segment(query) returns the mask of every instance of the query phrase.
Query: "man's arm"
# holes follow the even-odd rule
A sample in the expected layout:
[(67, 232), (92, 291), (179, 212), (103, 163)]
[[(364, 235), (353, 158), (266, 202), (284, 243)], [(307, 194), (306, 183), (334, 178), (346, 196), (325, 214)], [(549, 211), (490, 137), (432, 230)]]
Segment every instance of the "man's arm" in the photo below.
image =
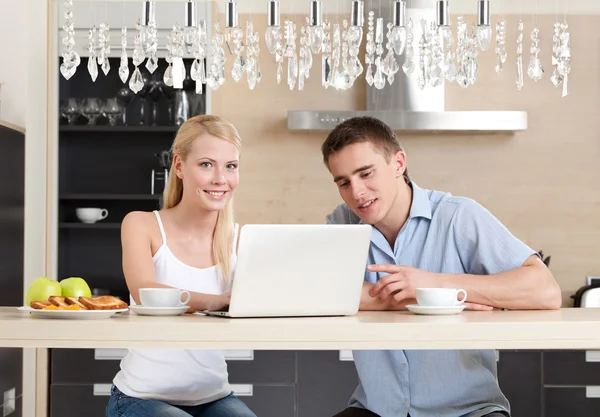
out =
[[(384, 300), (378, 296), (371, 296), (370, 291), (376, 285), (365, 281), (363, 284), (359, 310), (362, 311), (394, 311), (407, 310), (407, 305), (412, 304), (418, 304), (415, 298), (404, 299), (398, 303), (391, 297)], [(465, 306), (467, 310), (488, 311), (495, 309), (488, 305), (470, 302), (464, 302)]]
[(409, 267), (393, 265), (373, 265), (368, 267), (369, 271), (378, 272), (385, 272), (389, 275), (379, 280), (370, 292), (371, 297), (379, 295), (384, 302), (393, 296), (392, 303), (415, 297), (414, 289), (420, 287), (445, 287), (465, 289), (468, 294), (467, 301), (507, 309), (559, 309), (562, 302), (561, 291), (552, 274), (534, 251), (514, 236), (487, 210), (472, 200), (467, 200), (462, 202), (455, 214), (452, 228), (456, 247), (466, 274), (433, 273)]
[(442, 287), (462, 288), (467, 291), (469, 301), (510, 309), (557, 309), (561, 307), (562, 301), (561, 291), (551, 272), (536, 255), (531, 255), (522, 266), (511, 270), (483, 277), (469, 274), (442, 274), (438, 277)]

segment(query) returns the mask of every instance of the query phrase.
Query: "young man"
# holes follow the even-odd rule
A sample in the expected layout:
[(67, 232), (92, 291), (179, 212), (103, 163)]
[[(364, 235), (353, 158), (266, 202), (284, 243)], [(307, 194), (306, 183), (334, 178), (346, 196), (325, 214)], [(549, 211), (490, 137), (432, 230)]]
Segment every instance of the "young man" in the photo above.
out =
[[(419, 188), (408, 176), (405, 154), (393, 131), (381, 121), (368, 117), (359, 117), (342, 122), (330, 133), (322, 147), (323, 158), (345, 203), (337, 207), (327, 218), (327, 222), (333, 224), (365, 223), (373, 226), (368, 262), (360, 310), (397, 310), (415, 302), (415, 287), (449, 287), (466, 289), (468, 296), (468, 308), (478, 310), (498, 308), (511, 309), (558, 309), (561, 304), (560, 290), (552, 275), (535, 252), (515, 237), (487, 210), (471, 199)], [(491, 350), (434, 351), (354, 351), (354, 359), (360, 382), (350, 401), (349, 407), (334, 417), (456, 417), (509, 416), (509, 404), (497, 384), (495, 354)]]

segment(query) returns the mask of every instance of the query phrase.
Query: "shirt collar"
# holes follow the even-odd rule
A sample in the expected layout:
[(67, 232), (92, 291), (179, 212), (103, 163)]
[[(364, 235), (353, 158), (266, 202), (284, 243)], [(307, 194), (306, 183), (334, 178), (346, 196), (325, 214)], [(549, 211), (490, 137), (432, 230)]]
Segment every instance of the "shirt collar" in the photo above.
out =
[(409, 218), (419, 217), (423, 217), (428, 219), (432, 219), (431, 203), (427, 191), (419, 187), (413, 182), (411, 182), (410, 185), (413, 191), (413, 194)]

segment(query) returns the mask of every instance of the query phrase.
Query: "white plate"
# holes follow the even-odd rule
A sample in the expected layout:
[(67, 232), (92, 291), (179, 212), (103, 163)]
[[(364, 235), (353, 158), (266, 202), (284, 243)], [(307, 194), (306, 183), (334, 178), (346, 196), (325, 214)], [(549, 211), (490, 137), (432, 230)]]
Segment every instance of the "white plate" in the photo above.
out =
[(184, 314), (189, 308), (189, 305), (174, 307), (150, 307), (139, 305), (130, 305), (130, 309), (139, 315), (160, 316), (172, 316)]
[(462, 304), (454, 306), (421, 306), (416, 304), (414, 305), (407, 305), (408, 310), (416, 314), (431, 315), (448, 315), (457, 314), (463, 311), (466, 306)]
[(112, 310), (51, 310), (35, 309), (27, 306), (23, 306), (18, 308), (19, 311), (26, 313), (30, 313), (32, 316), (42, 318), (65, 319), (85, 320), (102, 319), (109, 318), (115, 314), (128, 311), (129, 308)]

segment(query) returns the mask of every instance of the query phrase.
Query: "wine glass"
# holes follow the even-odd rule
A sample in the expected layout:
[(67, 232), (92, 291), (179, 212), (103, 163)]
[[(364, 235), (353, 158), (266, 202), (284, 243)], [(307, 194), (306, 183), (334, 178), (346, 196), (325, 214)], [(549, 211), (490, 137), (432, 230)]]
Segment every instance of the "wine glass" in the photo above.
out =
[(130, 88), (125, 85), (118, 90), (117, 94), (117, 98), (122, 104), (122, 121), (124, 126), (127, 126), (127, 108), (128, 104), (132, 99), (134, 95)]
[(90, 125), (95, 125), (98, 118), (102, 113), (102, 107), (101, 100), (97, 98), (86, 98), (84, 104), (83, 108), (82, 113), (88, 120)]
[(79, 100), (75, 98), (68, 98), (62, 103), (60, 110), (61, 116), (66, 118), (69, 125), (73, 125), (76, 120), (81, 114), (81, 104)]
[(123, 105), (119, 102), (117, 98), (110, 98), (106, 100), (103, 111), (106, 117), (108, 118), (110, 126), (116, 126), (119, 118), (123, 112)]
[(152, 101), (152, 119), (151, 124), (155, 126), (157, 123), (157, 103), (160, 99), (163, 93), (162, 91), (163, 81), (159, 77), (155, 76), (149, 81), (148, 95)]

